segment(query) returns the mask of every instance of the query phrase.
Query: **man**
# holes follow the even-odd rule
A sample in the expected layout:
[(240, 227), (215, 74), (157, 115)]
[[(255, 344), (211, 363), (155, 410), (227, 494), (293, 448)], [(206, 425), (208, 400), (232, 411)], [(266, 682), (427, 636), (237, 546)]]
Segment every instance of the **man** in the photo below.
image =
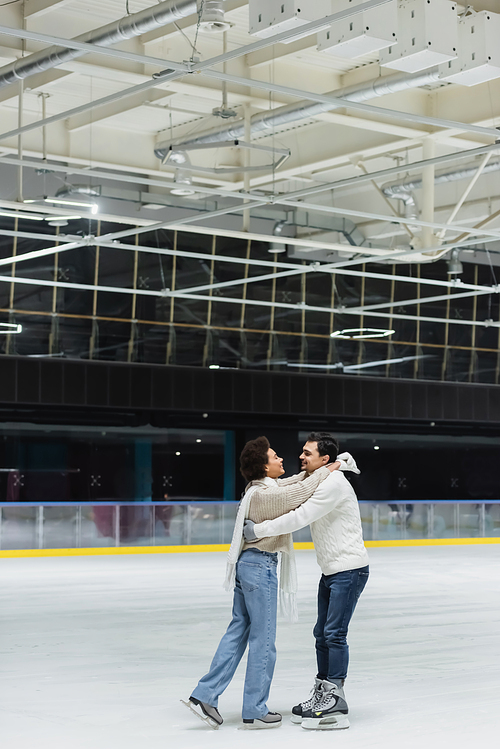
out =
[(240, 456), (240, 469), (248, 484), (238, 510), (227, 566), (225, 588), (234, 591), (232, 619), (220, 642), (208, 672), (199, 681), (185, 705), (215, 730), (224, 722), (218, 708), (218, 699), (228, 686), (248, 645), (248, 657), (243, 696), (242, 729), (264, 729), (281, 727), (282, 715), (269, 710), (267, 705), (276, 658), (275, 640), (278, 587), (277, 564), (281, 552), (281, 567), (279, 584), (280, 600), (293, 620), (295, 584), (296, 579), (292, 537), (288, 534), (262, 540), (252, 544), (245, 543), (242, 535), (244, 520), (250, 513), (256, 520), (272, 519), (297, 507), (311, 496), (315, 490), (341, 463), (335, 463), (321, 468), (307, 477), (303, 474), (283, 480), (278, 478), (284, 473), (283, 461), (271, 447), (265, 436), (247, 442)]
[[(333, 471), (318, 487), (307, 501), (296, 509), (274, 519), (255, 524), (248, 520), (244, 533), (247, 541), (293, 532), (310, 524), (317, 560), (322, 572), (318, 593), (318, 616), (314, 631), (318, 671), (311, 698), (292, 708), (292, 722), (299, 723), (306, 729), (340, 729), (349, 727), (348, 710), (343, 688), (347, 674), (349, 653), (346, 639), (349, 623), (369, 575), (368, 556), (363, 542), (361, 520), (356, 496), (350, 484), (340, 471)], [(338, 444), (330, 433), (313, 432), (308, 437), (300, 457), (302, 470), (308, 475), (337, 459)], [(351, 457), (352, 469), (359, 473)]]

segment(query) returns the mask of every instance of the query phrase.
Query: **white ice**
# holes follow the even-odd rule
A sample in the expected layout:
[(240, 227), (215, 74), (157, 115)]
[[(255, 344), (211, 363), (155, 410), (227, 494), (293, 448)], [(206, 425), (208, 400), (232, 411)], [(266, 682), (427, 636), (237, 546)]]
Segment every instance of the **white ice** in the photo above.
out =
[(244, 663), (219, 703), (225, 724), (216, 732), (207, 727), (180, 703), (205, 672), (230, 616), (231, 596), (222, 590), (225, 553), (64, 558), (4, 559), (0, 561), (1, 616), (0, 742), (2, 749), (199, 749), (338, 747), (345, 749), (414, 749), (494, 747), (499, 745), (500, 581), (500, 545), (370, 549), (371, 576), (350, 628), (351, 665), (345, 693), (350, 707), (351, 728), (345, 731), (308, 732), (288, 720), (291, 706), (307, 696), (315, 673), (312, 633), (318, 571), (313, 551), (298, 552), (300, 623), (278, 625), (278, 660), (269, 706), (285, 715), (282, 728), (258, 732), (239, 731)]

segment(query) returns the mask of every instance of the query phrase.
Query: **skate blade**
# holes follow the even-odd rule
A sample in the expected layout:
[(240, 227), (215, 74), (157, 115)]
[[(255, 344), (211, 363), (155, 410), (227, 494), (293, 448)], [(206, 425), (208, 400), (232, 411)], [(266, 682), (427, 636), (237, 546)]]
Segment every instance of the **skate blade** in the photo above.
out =
[(291, 716), (291, 722), (295, 724), (301, 724), (304, 719), (302, 716), (293, 714)]
[(340, 730), (349, 728), (350, 724), (347, 715), (338, 714), (340, 715), (332, 715), (321, 718), (305, 718), (301, 724), (302, 728), (309, 730)]
[(261, 721), (257, 721), (252, 724), (244, 724), (240, 726), (238, 730), (264, 730), (274, 728), (278, 728), (282, 725), (282, 721), (277, 722), (273, 723), (265, 723)]
[(200, 713), (196, 710), (194, 705), (189, 701), (187, 702), (181, 699), (181, 703), (183, 704), (200, 719), (207, 724), (214, 730), (219, 730), (219, 724), (211, 718)]

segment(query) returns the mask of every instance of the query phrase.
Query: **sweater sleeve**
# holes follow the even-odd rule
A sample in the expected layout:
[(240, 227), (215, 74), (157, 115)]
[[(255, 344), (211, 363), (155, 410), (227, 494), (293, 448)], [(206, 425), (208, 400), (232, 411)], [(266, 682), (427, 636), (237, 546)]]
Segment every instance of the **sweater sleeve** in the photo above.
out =
[(249, 515), (250, 519), (257, 523), (278, 517), (297, 507), (310, 498), (319, 485), (331, 474), (327, 467), (322, 467), (305, 479), (288, 486), (263, 487), (256, 490), (251, 498)]
[(345, 479), (340, 473), (334, 472), (328, 482), (322, 483), (306, 503), (287, 513), (274, 519), (268, 519), (255, 525), (253, 530), (258, 539), (271, 536), (276, 536), (293, 532), (302, 528), (317, 520), (330, 512), (341, 503), (348, 488), (344, 485)]
[(278, 486), (285, 486), (296, 483), (296, 482), (304, 480), (307, 475), (305, 471), (303, 471), (298, 474), (293, 475), (282, 479), (277, 479)]

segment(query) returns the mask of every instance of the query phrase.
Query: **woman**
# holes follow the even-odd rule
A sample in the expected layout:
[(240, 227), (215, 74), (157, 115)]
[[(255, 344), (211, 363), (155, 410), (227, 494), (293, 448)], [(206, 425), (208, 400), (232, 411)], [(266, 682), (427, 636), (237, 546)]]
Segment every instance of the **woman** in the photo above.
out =
[(242, 535), (244, 520), (249, 516), (258, 521), (275, 518), (297, 507), (309, 498), (321, 482), (334, 470), (340, 466), (339, 462), (320, 468), (307, 478), (304, 473), (277, 481), (284, 472), (283, 461), (270, 446), (266, 436), (247, 442), (240, 456), (240, 471), (249, 483), (239, 507), (228, 560), (225, 585), (226, 589), (234, 589), (232, 619), (218, 647), (208, 672), (199, 682), (186, 705), (213, 728), (217, 728), (224, 722), (218, 710), (218, 699), (231, 680), (248, 644), (249, 648), (244, 690), (242, 716), (244, 729), (272, 728), (281, 726), (281, 714), (269, 711), (267, 704), (276, 658), (275, 644), (278, 582), (277, 575), (278, 552), (282, 552), (280, 582), (281, 603), (293, 620), (295, 612), (294, 599), (296, 578), (291, 534), (246, 543)]

